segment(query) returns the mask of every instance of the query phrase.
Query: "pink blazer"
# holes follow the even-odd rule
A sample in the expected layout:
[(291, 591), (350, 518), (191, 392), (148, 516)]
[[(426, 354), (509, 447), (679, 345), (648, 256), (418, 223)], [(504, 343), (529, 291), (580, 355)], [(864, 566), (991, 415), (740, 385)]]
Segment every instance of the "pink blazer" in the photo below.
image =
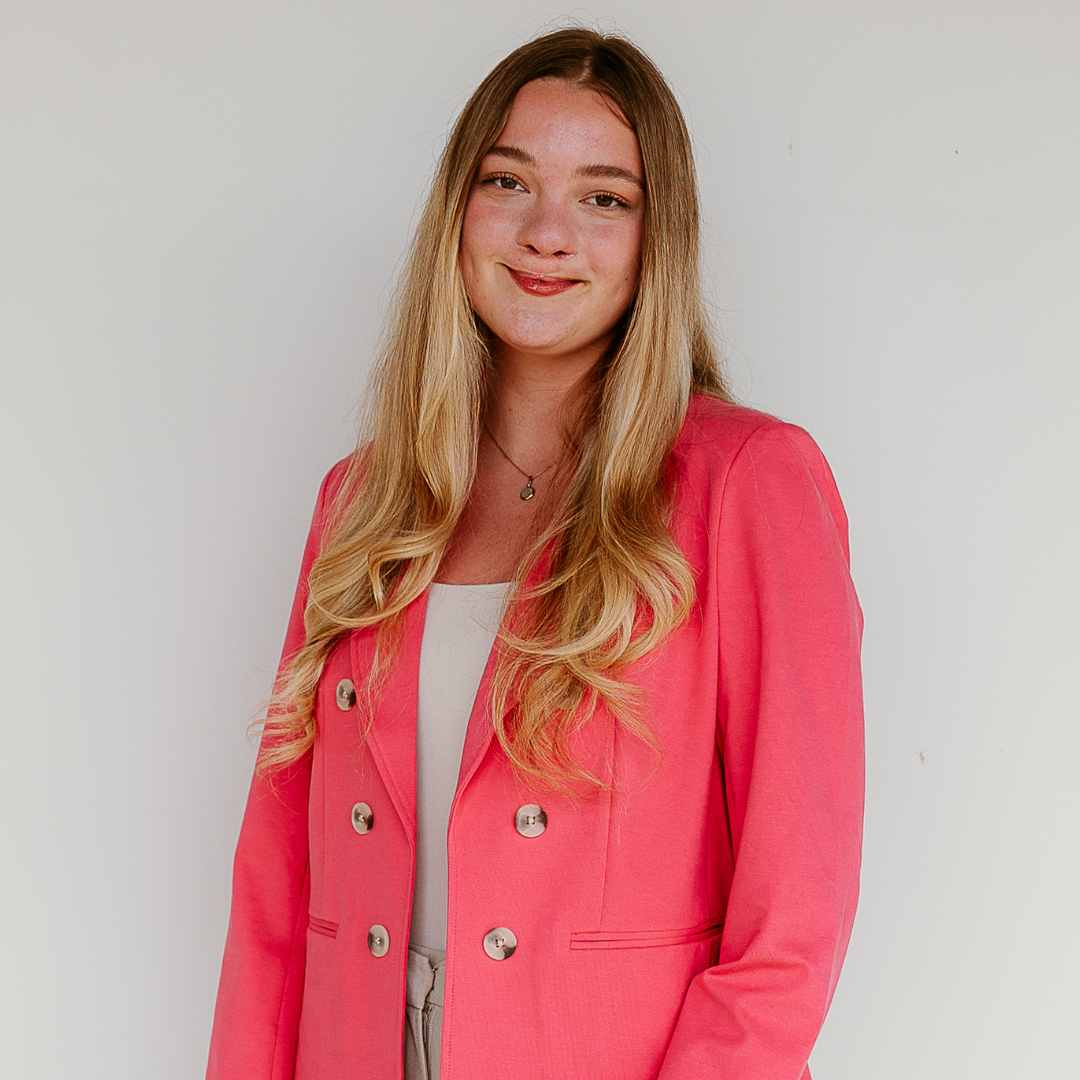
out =
[[(492, 664), (485, 673), (471, 717), (448, 831), (449, 911), (441, 1080), (765, 1080), (808, 1080), (806, 1062), (833, 994), (856, 909), (863, 798), (863, 754), (859, 655), (861, 615), (849, 575), (846, 520), (828, 465), (807, 433), (760, 413), (695, 398), (669, 464), (676, 493), (673, 533), (696, 575), (697, 595), (691, 619), (628, 674), (645, 690), (663, 764), (639, 741), (614, 730), (602, 709), (581, 732), (578, 752), (595, 762), (613, 762), (620, 793), (576, 800), (532, 789), (514, 778), (486, 717)], [(416, 837), (416, 728), (418, 657), (427, 600), (423, 595), (408, 610), (402, 649), (373, 717), (359, 716), (343, 679), (362, 687), (372, 656), (372, 633), (354, 632), (331, 655), (317, 693), (318, 740), (313, 755), (272, 784), (255, 779), (236, 851), (232, 907), (210, 1052), (209, 1080), (388, 1080), (402, 1076), (403, 1007)], [(291, 655), (302, 640), (307, 573), (319, 547), (328, 484), (323, 482), (284, 651)], [(518, 809), (535, 802), (548, 819), (540, 835), (523, 835), (515, 825)], [(512, 931), (517, 949), (501, 960), (490, 956), (484, 940), (495, 927)]]

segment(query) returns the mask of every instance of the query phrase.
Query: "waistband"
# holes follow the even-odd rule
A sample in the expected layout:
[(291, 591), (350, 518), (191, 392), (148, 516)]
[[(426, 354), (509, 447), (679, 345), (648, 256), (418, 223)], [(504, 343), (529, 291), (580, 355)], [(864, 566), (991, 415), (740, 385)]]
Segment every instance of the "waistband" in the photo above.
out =
[(445, 974), (445, 952), (410, 944), (408, 950), (406, 988), (406, 1004), (415, 1008), (421, 1009), (427, 1004), (442, 1006), (443, 1001)]

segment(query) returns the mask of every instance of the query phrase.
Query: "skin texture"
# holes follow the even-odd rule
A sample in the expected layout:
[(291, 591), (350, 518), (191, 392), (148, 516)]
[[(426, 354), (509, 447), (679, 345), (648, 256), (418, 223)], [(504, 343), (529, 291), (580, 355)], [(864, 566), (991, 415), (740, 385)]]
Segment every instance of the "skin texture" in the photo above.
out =
[(645, 206), (644, 170), (637, 138), (613, 104), (594, 90), (547, 78), (526, 84), (517, 94), (506, 125), (479, 168), (468, 198), (461, 239), (461, 266), (470, 301), (494, 336), (494, 374), (487, 403), (486, 424), (508, 455), (527, 473), (545, 473), (535, 481), (536, 497), (525, 503), (518, 495), (526, 480), (485, 434), (481, 439), (476, 484), (438, 579), (458, 583), (508, 580), (526, 544), (546, 524), (567, 479), (557, 466), (564, 449), (562, 434), (567, 395), (602, 355), (637, 290)]

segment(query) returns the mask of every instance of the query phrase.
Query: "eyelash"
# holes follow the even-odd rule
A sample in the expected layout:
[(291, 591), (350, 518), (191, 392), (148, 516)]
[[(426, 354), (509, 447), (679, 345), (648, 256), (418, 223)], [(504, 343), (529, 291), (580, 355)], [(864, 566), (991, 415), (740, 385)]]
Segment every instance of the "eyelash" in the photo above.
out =
[[(501, 187), (497, 182), (501, 180), (510, 180), (524, 188), (519, 178), (511, 173), (496, 173), (485, 177), (480, 183), (487, 184), (505, 191), (511, 191), (515, 189)], [(598, 191), (590, 195), (587, 199), (607, 198), (612, 199), (616, 207), (629, 208), (629, 203), (624, 198), (611, 191)], [(602, 210), (609, 210), (615, 208), (612, 206), (596, 206)]]
[[(613, 192), (607, 191), (599, 191), (588, 197), (591, 199), (602, 198), (609, 198), (613, 200), (616, 205), (625, 208), (629, 206), (628, 202), (620, 196)], [(612, 207), (597, 207), (601, 209), (609, 209)]]
[(499, 185), (498, 181), (503, 180), (511, 180), (524, 187), (516, 176), (510, 173), (496, 173), (485, 177), (481, 182), (498, 188), (501, 190), (509, 191), (514, 189), (508, 188), (504, 188)]

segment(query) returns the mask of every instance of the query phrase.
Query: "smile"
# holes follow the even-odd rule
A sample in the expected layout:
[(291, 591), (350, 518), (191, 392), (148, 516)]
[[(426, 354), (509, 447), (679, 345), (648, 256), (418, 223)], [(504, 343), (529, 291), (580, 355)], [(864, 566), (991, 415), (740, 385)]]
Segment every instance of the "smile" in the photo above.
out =
[(508, 272), (516, 284), (524, 291), (533, 295), (546, 296), (562, 293), (580, 283), (577, 279), (555, 278), (549, 278), (522, 273), (507, 266)]

